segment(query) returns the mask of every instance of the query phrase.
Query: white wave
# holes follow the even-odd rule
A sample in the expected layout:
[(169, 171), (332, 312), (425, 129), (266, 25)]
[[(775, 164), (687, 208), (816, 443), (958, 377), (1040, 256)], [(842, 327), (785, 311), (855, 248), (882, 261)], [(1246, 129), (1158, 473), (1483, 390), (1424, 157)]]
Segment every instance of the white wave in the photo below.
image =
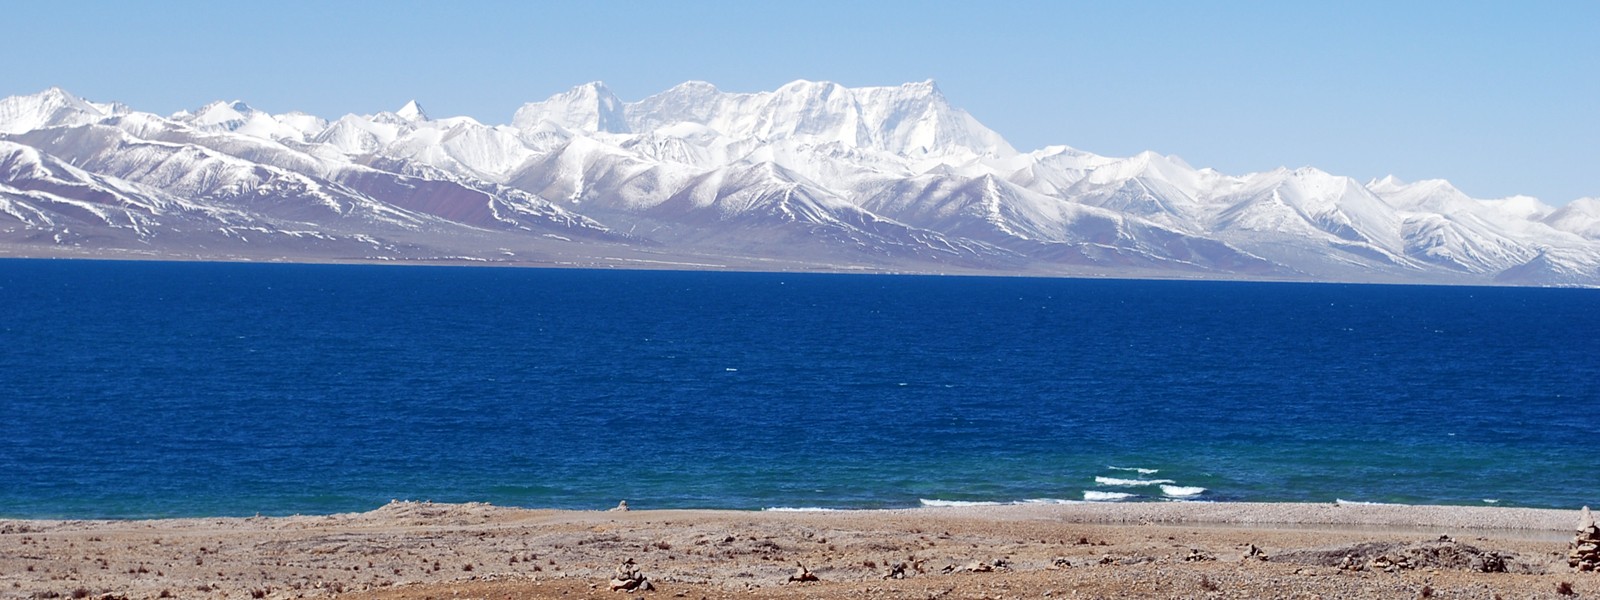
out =
[(820, 507), (770, 507), (761, 509), (766, 512), (836, 512), (841, 509), (824, 508)]
[(1093, 491), (1091, 490), (1083, 492), (1085, 501), (1094, 502), (1119, 501), (1135, 497), (1135, 494), (1118, 492), (1109, 492)]
[(1370, 506), (1394, 506), (1399, 505), (1394, 503), (1373, 502), (1365, 501), (1353, 501), (1336, 498), (1334, 503), (1337, 505)]
[(1192, 486), (1160, 485), (1163, 494), (1167, 496), (1176, 497), (1189, 497), (1199, 495), (1207, 491), (1204, 487)]
[(1497, 504), (1501, 501), (1499, 499), (1486, 498), (1481, 500), (1485, 503), (1492, 504)]
[(965, 501), (951, 500), (929, 499), (919, 499), (922, 506), (931, 507), (951, 507), (974, 506), (998, 506), (1004, 504), (1000, 502), (986, 501)]
[(1130, 487), (1139, 486), (1145, 486), (1177, 483), (1173, 480), (1167, 479), (1155, 479), (1151, 480), (1139, 479), (1126, 479), (1098, 476), (1094, 478), (1097, 484), (1102, 485)]
[(1123, 471), (1131, 471), (1146, 475), (1158, 473), (1160, 469), (1156, 469), (1133, 467), (1128, 467), (1108, 466), (1109, 469)]
[(1039, 498), (1037, 499), (1027, 499), (1016, 502), (1016, 504), (1081, 504), (1085, 501), (1079, 500), (1075, 500), (1048, 498)]

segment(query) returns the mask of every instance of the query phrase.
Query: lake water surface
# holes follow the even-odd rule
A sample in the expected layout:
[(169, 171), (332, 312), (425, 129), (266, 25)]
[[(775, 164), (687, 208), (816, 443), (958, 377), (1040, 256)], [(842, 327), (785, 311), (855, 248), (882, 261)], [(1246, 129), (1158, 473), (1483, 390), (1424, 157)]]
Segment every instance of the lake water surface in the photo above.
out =
[(1344, 501), (1562, 507), (1600, 503), (1595, 449), (1600, 436), (1600, 290), (998, 278), (307, 265), (3, 260), (0, 277), (0, 516), (73, 518), (326, 513), (372, 509), (392, 499), (489, 502), (530, 507), (605, 508), (624, 498), (635, 508), (903, 507), (954, 502), (1077, 501)]

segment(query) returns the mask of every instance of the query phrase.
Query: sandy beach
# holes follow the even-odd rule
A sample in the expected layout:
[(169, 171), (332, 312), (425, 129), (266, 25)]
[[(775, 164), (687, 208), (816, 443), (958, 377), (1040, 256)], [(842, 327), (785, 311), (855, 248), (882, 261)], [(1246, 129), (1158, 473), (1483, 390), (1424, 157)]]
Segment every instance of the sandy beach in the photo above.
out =
[(979, 506), (877, 511), (568, 511), (516, 509), (488, 505), (396, 502), (369, 512), (321, 516), (105, 521), (0, 520), (0, 598), (640, 598), (872, 598), (961, 599), (1158, 597), (1163, 598), (1559, 598), (1600, 596), (1600, 574), (1573, 572), (1566, 564), (1567, 546), (1579, 521), (1579, 511), (1510, 508), (1316, 504), (1160, 503)]

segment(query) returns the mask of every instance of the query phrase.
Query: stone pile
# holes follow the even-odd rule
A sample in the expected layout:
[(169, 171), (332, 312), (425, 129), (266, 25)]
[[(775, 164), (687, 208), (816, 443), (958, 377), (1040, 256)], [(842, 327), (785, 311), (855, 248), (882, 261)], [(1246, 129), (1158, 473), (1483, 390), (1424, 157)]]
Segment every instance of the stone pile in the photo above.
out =
[(634, 562), (630, 557), (617, 567), (610, 581), (610, 590), (630, 592), (643, 591), (651, 591), (655, 588), (647, 578), (641, 573)]
[(1596, 522), (1589, 508), (1585, 506), (1582, 510), (1579, 528), (1570, 546), (1568, 557), (1569, 566), (1578, 571), (1593, 571), (1600, 570), (1600, 526)]
[(1412, 570), (1414, 566), (1407, 556), (1391, 557), (1387, 555), (1381, 555), (1368, 562), (1365, 566), (1368, 570), (1392, 573), (1401, 570)]

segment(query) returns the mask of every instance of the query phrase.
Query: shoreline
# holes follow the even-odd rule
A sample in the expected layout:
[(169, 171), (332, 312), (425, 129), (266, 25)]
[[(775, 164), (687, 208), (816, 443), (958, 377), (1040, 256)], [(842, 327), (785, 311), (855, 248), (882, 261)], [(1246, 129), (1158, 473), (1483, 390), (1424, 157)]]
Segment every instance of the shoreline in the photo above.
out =
[(399, 258), (257, 257), (81, 255), (14, 254), (0, 249), (0, 260), (226, 264), (343, 266), (454, 267), (565, 270), (712, 273), (788, 275), (844, 275), (1021, 279), (1055, 279), (1101, 281), (1136, 281), (1215, 282), (1467, 288), (1571, 289), (1600, 290), (1600, 284), (1518, 284), (1493, 281), (1415, 280), (1400, 278), (1304, 278), (1242, 274), (1222, 277), (1201, 273), (1021, 270), (947, 268), (943, 270), (898, 268), (884, 265), (856, 265), (792, 264), (784, 268), (755, 263), (718, 265), (666, 260), (634, 260), (597, 258), (588, 262), (570, 261), (504, 261), (483, 259), (439, 258), (403, 259)]
[[(0, 519), (0, 599), (89, 598), (104, 600), (173, 597), (303, 598), (328, 597), (425, 599), (429, 597), (638, 598), (609, 591), (608, 582), (617, 566), (629, 560), (657, 589), (647, 597), (898, 598), (1035, 598), (1048, 589), (1063, 595), (1169, 597), (1235, 596), (1416, 597), (1425, 586), (1439, 597), (1491, 597), (1487, 592), (1547, 598), (1564, 582), (1581, 595), (1600, 594), (1600, 575), (1568, 570), (1563, 556), (1581, 515), (1575, 510), (1490, 507), (1276, 503), (1112, 503), (999, 505), (828, 511), (645, 510), (596, 511), (508, 508), (479, 503), (394, 502), (372, 511), (316, 516), (101, 520)], [(798, 568), (814, 573), (817, 583), (790, 583)]]
[(231, 521), (255, 522), (265, 520), (349, 517), (379, 513), (393, 506), (482, 507), (496, 510), (546, 514), (833, 515), (843, 517), (879, 515), (932, 515), (1008, 519), (1053, 519), (1069, 523), (1118, 525), (1139, 524), (1239, 526), (1252, 527), (1394, 527), (1443, 528), (1490, 531), (1571, 531), (1578, 521), (1580, 510), (1524, 507), (1337, 502), (1333, 503), (1288, 502), (1122, 502), (1108, 501), (973, 503), (896, 508), (873, 508), (771, 507), (760, 509), (683, 508), (635, 508), (624, 510), (508, 506), (482, 502), (443, 502), (398, 500), (368, 511), (243, 517), (210, 515), (144, 518), (0, 517), (0, 524), (146, 524)]

